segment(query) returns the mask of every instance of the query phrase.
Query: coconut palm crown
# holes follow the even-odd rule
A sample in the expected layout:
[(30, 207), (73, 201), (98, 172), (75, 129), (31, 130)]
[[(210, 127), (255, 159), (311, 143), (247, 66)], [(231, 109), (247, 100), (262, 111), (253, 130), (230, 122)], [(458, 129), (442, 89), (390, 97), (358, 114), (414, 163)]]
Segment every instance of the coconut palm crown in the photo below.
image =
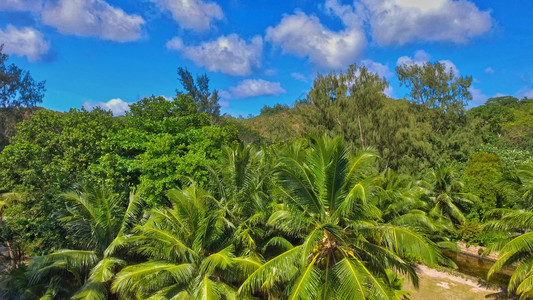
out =
[[(439, 255), (435, 245), (417, 233), (405, 227), (380, 223), (380, 211), (371, 203), (373, 178), (365, 175), (369, 165), (376, 156), (373, 152), (364, 152), (355, 157), (350, 156), (348, 150), (340, 138), (333, 139), (323, 138), (311, 138), (311, 145), (307, 148), (300, 144), (293, 145), (287, 152), (280, 155), (277, 171), (281, 191), (284, 195), (284, 200), (267, 222), (288, 237), (282, 244), (286, 250), (264, 263), (248, 277), (239, 290), (240, 295), (254, 295), (262, 298), (279, 299), (396, 299), (391, 283), (387, 281), (387, 270), (408, 274), (412, 281), (417, 285), (417, 277), (406, 257), (415, 258), (431, 265), (437, 262)], [(295, 241), (293, 246), (288, 240)]]
[(127, 207), (125, 199), (112, 191), (109, 187), (102, 185), (84, 186), (81, 190), (62, 195), (63, 198), (69, 202), (69, 215), (61, 219), (67, 230), (77, 241), (79, 249), (65, 249), (56, 251), (47, 255), (34, 257), (28, 269), (29, 281), (32, 286), (41, 286), (45, 293), (42, 299), (56, 299), (72, 297), (74, 299), (109, 299), (113, 297), (108, 290), (117, 269), (127, 263), (115, 255), (130, 229), (136, 221), (142, 209), (142, 200), (137, 194), (131, 193)]

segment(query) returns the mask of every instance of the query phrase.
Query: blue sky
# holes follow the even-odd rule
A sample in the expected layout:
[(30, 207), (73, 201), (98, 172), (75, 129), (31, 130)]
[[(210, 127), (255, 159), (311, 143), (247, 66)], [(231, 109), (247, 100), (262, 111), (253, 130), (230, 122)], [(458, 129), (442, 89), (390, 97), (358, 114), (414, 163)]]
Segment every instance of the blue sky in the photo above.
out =
[(0, 40), (13, 63), (30, 71), (35, 79), (47, 81), (47, 92), (42, 106), (61, 111), (74, 107), (101, 105), (121, 114), (128, 104), (150, 95), (174, 96), (178, 84), (176, 70), (180, 65), (193, 73), (208, 73), (212, 87), (221, 91), (222, 112), (237, 115), (257, 114), (263, 105), (292, 104), (308, 91), (316, 74), (342, 70), (352, 63), (362, 64), (390, 81), (389, 95), (399, 98), (406, 96), (406, 91), (400, 87), (394, 74), (396, 65), (442, 61), (460, 75), (474, 76), (471, 91), (474, 97), (471, 106), (482, 104), (488, 97), (507, 95), (533, 97), (533, 27), (531, 23), (533, 1), (525, 0), (502, 1), (498, 0), (473, 1), (461, 0), (365, 0), (350, 1), (334, 0), (255, 1), (235, 0), (220, 1), (191, 0), (0, 0)]

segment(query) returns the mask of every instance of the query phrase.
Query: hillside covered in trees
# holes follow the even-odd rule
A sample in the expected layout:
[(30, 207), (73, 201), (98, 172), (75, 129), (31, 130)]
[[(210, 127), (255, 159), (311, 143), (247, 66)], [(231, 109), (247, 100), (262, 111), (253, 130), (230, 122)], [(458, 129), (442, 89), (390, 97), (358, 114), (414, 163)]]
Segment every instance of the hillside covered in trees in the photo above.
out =
[(278, 105), (263, 108), (258, 116), (246, 119), (220, 114), (218, 91), (210, 89), (206, 74), (194, 78), (187, 69), (178, 68), (179, 91), (171, 100), (153, 95), (130, 105), (127, 113), (120, 117), (100, 108), (59, 112), (35, 107), (41, 102), (45, 84), (14, 76), (25, 71), (6, 66), (4, 54), (0, 75), (13, 81), (1, 81), (2, 98), (0, 112), (3, 149), (0, 155), (0, 242), (4, 264), (0, 279), (0, 298), (11, 299), (407, 299), (410, 293), (401, 287), (404, 279), (418, 285), (414, 264), (453, 268), (455, 264), (442, 251), (457, 250), (457, 242), (480, 245), (501, 255), (489, 274), (511, 265), (517, 267), (507, 288), (525, 299), (533, 296), (533, 99), (504, 96), (489, 99), (482, 105), (469, 109), (471, 77), (457, 76), (441, 62), (398, 66), (396, 72), (399, 80), (410, 92), (408, 99), (392, 99), (384, 94), (389, 83), (363, 66), (352, 65), (343, 73), (318, 74), (306, 96), (292, 106)]

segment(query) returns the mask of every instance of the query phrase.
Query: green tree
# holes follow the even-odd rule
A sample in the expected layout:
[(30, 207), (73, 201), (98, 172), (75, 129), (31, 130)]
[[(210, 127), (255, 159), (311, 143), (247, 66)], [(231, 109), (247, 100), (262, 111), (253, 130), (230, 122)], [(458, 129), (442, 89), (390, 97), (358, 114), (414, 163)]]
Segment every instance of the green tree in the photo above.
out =
[(503, 198), (498, 183), (503, 175), (503, 168), (501, 158), (496, 154), (481, 152), (475, 152), (469, 159), (464, 175), (465, 187), (465, 191), (478, 196), (480, 200), (475, 207), (481, 218), (484, 212), (497, 208), (501, 208), (503, 204), (502, 202)]
[(117, 269), (125, 265), (125, 261), (117, 256), (130, 229), (135, 225), (142, 208), (142, 201), (140, 197), (132, 193), (129, 198), (129, 204), (126, 204), (123, 196), (113, 193), (107, 186), (86, 186), (80, 191), (64, 194), (63, 198), (69, 202), (69, 214), (61, 219), (67, 230), (77, 241), (78, 249), (71, 249), (59, 250), (49, 254), (32, 258), (28, 271), (30, 278), (30, 285), (42, 287), (45, 292), (45, 296), (52, 298), (60, 298), (71, 297), (75, 299), (110, 299), (110, 282), (113, 278)]
[(389, 84), (376, 74), (372, 73), (364, 66), (351, 65), (345, 73), (331, 73), (325, 76), (319, 74), (313, 83), (313, 87), (309, 92), (306, 99), (300, 102), (300, 110), (309, 129), (313, 133), (321, 134), (325, 132), (335, 135), (340, 135), (355, 145), (365, 147), (369, 145), (367, 134), (372, 130), (370, 125), (375, 119), (375, 112), (382, 106), (385, 98), (384, 91)]
[(482, 119), (489, 127), (492, 132), (497, 135), (502, 135), (502, 125), (507, 122), (511, 121), (515, 119), (511, 109), (517, 105), (519, 99), (512, 97), (506, 96), (502, 97), (489, 98), (484, 105), (481, 105), (468, 110), (468, 115)]
[(366, 166), (376, 155), (365, 152), (354, 158), (350, 157), (341, 139), (316, 138), (311, 140), (311, 146), (307, 149), (297, 142), (281, 155), (278, 170), (281, 190), (284, 200), (269, 219), (269, 224), (293, 239), (301, 241), (299, 245), (293, 246), (285, 240), (282, 244), (286, 250), (265, 262), (246, 279), (240, 288), (240, 295), (252, 294), (285, 299), (322, 299), (341, 298), (352, 299), (375, 298), (393, 299), (395, 295), (392, 284), (387, 281), (387, 270), (391, 269), (409, 274), (412, 281), (417, 284), (417, 276), (409, 263), (400, 257), (412, 255), (431, 265), (437, 262), (439, 255), (434, 244), (408, 228), (376, 222), (381, 212), (370, 201), (373, 177), (365, 176)]
[(517, 266), (509, 282), (508, 291), (521, 295), (520, 299), (527, 299), (533, 297), (533, 204), (533, 163), (529, 162), (518, 167), (516, 177), (512, 180), (504, 181), (503, 184), (508, 188), (519, 191), (522, 199), (522, 206), (527, 210), (511, 209), (498, 209), (491, 212), (488, 217), (495, 219), (486, 225), (484, 229), (507, 233), (507, 238), (500, 241), (492, 246), (490, 250), (499, 252), (499, 260), (489, 269), (488, 277), (506, 267)]
[(185, 90), (185, 92), (177, 90), (177, 96), (187, 94), (196, 102), (199, 111), (207, 113), (215, 118), (215, 121), (220, 115), (219, 95), (217, 90), (209, 91), (209, 79), (206, 74), (201, 75), (196, 77), (196, 82), (190, 72), (186, 69), (179, 67), (177, 72), (178, 74), (178, 79), (180, 83)]
[(466, 105), (473, 98), (468, 90), (471, 84), (472, 78), (463, 76), (459, 77), (456, 76), (453, 69), (447, 67), (444, 63), (438, 62), (431, 63), (404, 65), (398, 66), (396, 70), (400, 83), (410, 89), (410, 97), (414, 102), (427, 108), (431, 108), (440, 113), (445, 113), (464, 114)]
[(235, 257), (233, 245), (227, 239), (233, 225), (224, 217), (225, 211), (219, 202), (193, 182), (188, 187), (168, 191), (167, 196), (171, 204), (171, 208), (163, 207), (155, 208), (150, 212), (147, 221), (135, 229), (135, 234), (129, 239), (139, 254), (146, 257), (148, 261), (127, 266), (118, 273), (111, 288), (120, 297), (126, 299), (195, 299), (235, 299), (235, 283), (258, 265), (256, 261), (246, 257)]
[(434, 226), (426, 213), (428, 207), (427, 203), (422, 200), (424, 195), (425, 191), (420, 182), (413, 180), (410, 176), (397, 173), (391, 169), (385, 169), (377, 179), (375, 186), (376, 192), (376, 205), (381, 211), (381, 217), (385, 223), (401, 224), (406, 226), (413, 225), (423, 228), (424, 227), (430, 230), (435, 230)]
[(262, 251), (269, 236), (268, 229), (265, 225), (272, 210), (274, 200), (272, 196), (273, 176), (273, 168), (272, 153), (265, 148), (259, 149), (250, 144), (237, 143), (233, 145), (225, 147), (217, 169), (211, 169), (212, 180), (208, 183), (213, 195), (219, 200), (225, 211), (225, 217), (235, 225), (234, 240), (235, 250), (239, 253), (257, 258), (261, 257)]
[(20, 124), (16, 135), (12, 140), (12, 144), (6, 147), (0, 155), (0, 192), (16, 192), (25, 194), (27, 199), (10, 206), (5, 210), (5, 216), (17, 221), (12, 229), (26, 246), (26, 251), (30, 254), (43, 254), (55, 249), (67, 247), (69, 241), (65, 239), (63, 229), (57, 221), (57, 216), (65, 212), (64, 202), (56, 196), (62, 192), (69, 189), (74, 184), (84, 179), (88, 167), (102, 155), (102, 149), (98, 146), (104, 137), (120, 128), (122, 124), (108, 112), (96, 109), (90, 112), (85, 110), (72, 110), (67, 113), (62, 113), (45, 110), (40, 110), (34, 118)]
[(26, 106), (27, 107), (31, 107), (42, 102), (46, 90), (45, 87), (45, 81), (39, 82), (35, 82), (29, 72), (21, 69), (14, 64), (6, 65), (9, 56), (3, 52), (3, 43), (0, 47), (0, 107), (2, 108)]
[(528, 299), (533, 297), (533, 230), (533, 212), (529, 211), (516, 211), (505, 214), (497, 224), (489, 227), (490, 229), (508, 232), (514, 232), (527, 230), (528, 232), (520, 235), (510, 240), (506, 240), (506, 244), (499, 243), (504, 246), (496, 247), (492, 248), (500, 253), (498, 261), (490, 268), (488, 275), (489, 279), (495, 273), (505, 267), (517, 266), (510, 280), (508, 287), (508, 291), (521, 295), (520, 299)]
[(463, 211), (466, 205), (471, 205), (478, 200), (474, 195), (464, 192), (464, 183), (458, 179), (458, 175), (450, 166), (439, 166), (428, 173), (428, 185), (426, 199), (431, 206), (430, 215), (437, 218), (444, 218), (450, 222), (459, 223), (466, 221)]

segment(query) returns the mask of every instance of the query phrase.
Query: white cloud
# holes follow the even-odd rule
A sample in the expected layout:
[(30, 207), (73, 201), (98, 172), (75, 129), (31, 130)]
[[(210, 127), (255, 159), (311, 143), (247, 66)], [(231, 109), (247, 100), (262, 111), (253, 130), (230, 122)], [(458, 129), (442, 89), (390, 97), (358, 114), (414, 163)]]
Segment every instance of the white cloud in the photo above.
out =
[(532, 98), (533, 100), (533, 88), (529, 87), (525, 87), (521, 89), (517, 92), (517, 97), (520, 98), (525, 98), (523, 97)]
[(362, 60), (360, 63), (361, 65), (366, 67), (369, 71), (378, 75), (383, 78), (388, 78), (392, 76), (393, 74), (390, 70), (388, 66), (371, 60), (365, 59), (367, 60)]
[(470, 86), (469, 89), (468, 89), (472, 96), (472, 100), (474, 104), (483, 104), (489, 97), (483, 93), (482, 92), (481, 90), (476, 88), (472, 86)]
[(218, 102), (221, 107), (226, 108), (230, 107), (230, 102), (225, 100), (219, 100), (219, 102)]
[(459, 76), (459, 72), (460, 73), (458, 69), (455, 65), (454, 63), (449, 60), (441, 60), (440, 63), (444, 64), (447, 69), (452, 71), (455, 76)]
[(129, 103), (128, 103), (123, 100), (119, 98), (115, 98), (105, 102), (95, 102), (87, 101), (83, 103), (83, 107), (88, 110), (91, 110), (97, 107), (99, 107), (106, 110), (110, 110), (113, 114), (114, 115), (124, 115), (127, 110), (128, 112), (129, 108)]
[[(273, 44), (281, 47), (284, 53), (290, 53), (302, 57), (308, 57), (311, 62), (325, 68), (332, 69), (345, 67), (354, 62), (357, 57), (361, 54), (366, 45), (366, 36), (361, 28), (347, 25), (346, 29), (338, 32), (332, 31), (324, 27), (316, 16), (309, 16), (301, 12), (297, 12), (292, 15), (286, 15), (276, 27), (269, 27), (266, 32), (265, 40), (272, 42)], [(345, 23), (350, 17), (341, 17)]]
[(358, 15), (353, 7), (349, 5), (342, 5), (336, 0), (326, 0), (325, 7), (327, 12), (340, 18), (347, 27), (354, 28), (362, 26), (362, 18)]
[(286, 93), (286, 90), (282, 88), (280, 82), (271, 82), (260, 79), (247, 79), (238, 83), (238, 85), (229, 88), (229, 92), (227, 91), (223, 91), (219, 92), (220, 98), (231, 99), (248, 98), (253, 97), (275, 95), (275, 96)]
[(161, 10), (170, 12), (175, 20), (184, 28), (189, 28), (198, 31), (203, 31), (210, 28), (212, 20), (219, 20), (223, 18), (223, 12), (219, 5), (213, 2), (205, 2), (201, 0), (150, 0), (157, 4)]
[(493, 68), (492, 67), (488, 67), (485, 69), (485, 73), (489, 74), (493, 74), (495, 72)]
[(358, 12), (370, 25), (373, 39), (381, 46), (394, 44), (401, 45), (415, 41), (444, 41), (458, 43), (465, 43), (471, 38), (486, 33), (491, 27), (492, 20), (489, 11), (481, 11), (474, 3), (464, 0), (457, 1), (451, 0), (362, 0), (358, 7)]
[[(416, 50), (414, 57), (404, 56), (398, 58), (397, 62), (397, 66), (404, 65), (411, 65), (415, 64), (420, 66), (428, 62), (431, 58), (431, 56), (426, 52), (422, 50), (418, 50), (417, 52)], [(452, 61), (448, 60), (441, 60), (438, 62), (443, 63), (447, 70), (451, 70), (452, 72), (455, 76), (459, 76), (460, 72), (456, 66)]]
[(42, 33), (35, 29), (30, 27), (26, 27), (18, 28), (8, 24), (5, 30), (0, 30), (0, 43), (4, 43), (4, 52), (8, 54), (14, 54), (20, 56), (26, 56), (31, 61), (39, 60), (50, 48), (50, 43), (44, 39)]
[(264, 74), (268, 76), (272, 76), (276, 74), (276, 70), (272, 69), (268, 69), (264, 71)]
[(83, 36), (95, 36), (107, 40), (122, 42), (138, 40), (142, 37), (142, 26), (146, 21), (140, 16), (127, 14), (121, 9), (110, 5), (102, 0), (59, 0), (59, 1), (46, 3), (42, 12), (42, 22), (47, 25), (57, 28), (61, 33), (78, 35)]
[(417, 52), (416, 50), (414, 57), (412, 58), (408, 56), (403, 56), (397, 59), (397, 66), (404, 65), (411, 65), (413, 64), (422, 65), (430, 60), (430, 55), (426, 52), (422, 50), (418, 50)]
[(242, 76), (250, 74), (253, 70), (261, 66), (262, 44), (262, 38), (258, 36), (254, 37), (249, 44), (234, 33), (227, 36), (220, 36), (217, 40), (210, 42), (205, 42), (198, 46), (185, 46), (179, 37), (175, 37), (166, 44), (167, 48), (180, 51), (183, 56), (193, 61), (198, 65), (206, 68), (211, 71), (219, 71), (231, 75)]
[(40, 8), (41, 4), (41, 0), (4, 0), (0, 1), (0, 10), (4, 10), (9, 11), (9, 10), (16, 11), (30, 11), (37, 10)]
[(290, 75), (294, 78), (303, 82), (308, 82), (308, 80), (306, 76), (300, 73), (295, 72)]

